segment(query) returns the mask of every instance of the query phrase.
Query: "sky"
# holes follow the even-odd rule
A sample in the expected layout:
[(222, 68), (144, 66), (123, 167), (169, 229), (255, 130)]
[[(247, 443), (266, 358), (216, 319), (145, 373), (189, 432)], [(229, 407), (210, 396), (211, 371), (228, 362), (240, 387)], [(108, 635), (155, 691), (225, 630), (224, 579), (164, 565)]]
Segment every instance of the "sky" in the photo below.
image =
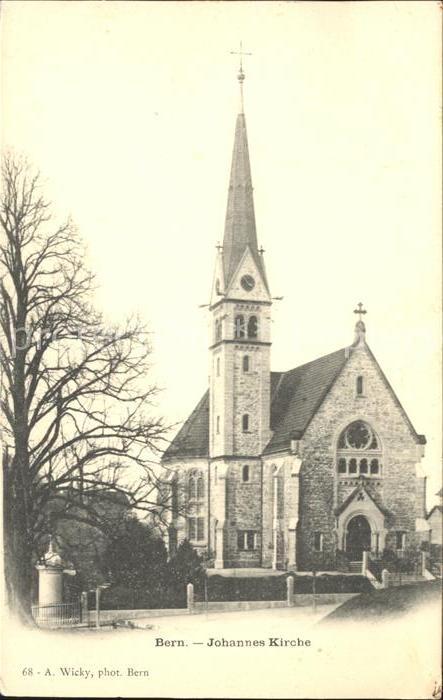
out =
[(207, 387), (208, 363), (207, 311), (198, 307), (209, 302), (216, 243), (222, 239), (235, 120), (239, 102), (236, 55), (240, 40), (252, 56), (245, 57), (245, 101), (259, 245), (263, 245), (272, 295), (285, 297), (273, 305), (272, 370), (285, 370), (352, 343), (355, 306), (361, 300), (366, 308), (367, 340), (418, 432), (427, 434), (425, 465), (430, 499), (440, 486), (441, 424), (441, 66), (441, 13), (438, 2), (318, 3), (256, 3), (26, 2), (5, 0), (1, 8), (1, 145), (26, 155), (40, 170), (57, 215), (71, 214), (87, 245), (88, 263), (98, 276), (97, 304), (113, 322), (137, 312), (152, 330), (153, 358), (152, 378), (162, 387), (158, 409), (171, 422), (184, 420)]

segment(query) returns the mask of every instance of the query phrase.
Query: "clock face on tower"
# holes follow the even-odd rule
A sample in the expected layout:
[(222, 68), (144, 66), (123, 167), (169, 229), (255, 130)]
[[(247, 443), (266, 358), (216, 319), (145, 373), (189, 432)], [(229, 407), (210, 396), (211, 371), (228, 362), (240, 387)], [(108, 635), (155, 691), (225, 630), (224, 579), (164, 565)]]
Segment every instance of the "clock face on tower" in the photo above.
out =
[(250, 291), (254, 288), (255, 284), (255, 282), (254, 278), (250, 275), (244, 275), (241, 279), (241, 285), (245, 291)]

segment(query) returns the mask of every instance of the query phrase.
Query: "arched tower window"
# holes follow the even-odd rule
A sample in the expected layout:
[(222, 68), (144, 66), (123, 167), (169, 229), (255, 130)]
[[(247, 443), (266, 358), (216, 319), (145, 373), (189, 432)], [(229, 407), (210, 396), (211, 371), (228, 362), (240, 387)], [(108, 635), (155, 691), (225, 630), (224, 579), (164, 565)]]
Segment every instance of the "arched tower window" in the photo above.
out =
[(248, 322), (247, 328), (247, 332), (248, 338), (257, 338), (258, 336), (258, 321), (257, 316), (250, 316)]
[(244, 354), (242, 362), (243, 372), (247, 373), (249, 370), (249, 356)]
[(250, 477), (249, 466), (250, 465), (244, 465), (242, 468), (242, 478), (243, 482), (248, 482)]
[(247, 432), (249, 429), (249, 416), (248, 414), (244, 414), (242, 417), (242, 428), (243, 432)]
[(381, 466), (382, 450), (380, 441), (375, 432), (367, 422), (359, 420), (351, 423), (341, 433), (338, 441), (336, 466), (338, 474), (342, 477), (347, 476), (356, 476), (361, 475), (365, 476), (380, 477), (381, 473)]
[(356, 392), (358, 396), (359, 396), (363, 395), (364, 391), (364, 389), (363, 376), (358, 376), (356, 382)]
[(215, 341), (218, 342), (221, 340), (222, 332), (222, 325), (221, 320), (216, 320), (215, 325)]
[(245, 338), (245, 319), (243, 315), (240, 314), (235, 317), (235, 339), (240, 339)]

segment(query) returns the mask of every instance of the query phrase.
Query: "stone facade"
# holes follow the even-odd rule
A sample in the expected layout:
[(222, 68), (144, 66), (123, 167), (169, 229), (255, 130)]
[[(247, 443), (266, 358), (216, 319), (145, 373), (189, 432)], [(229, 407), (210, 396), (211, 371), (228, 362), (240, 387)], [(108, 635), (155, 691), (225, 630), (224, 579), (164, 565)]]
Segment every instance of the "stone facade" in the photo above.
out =
[(335, 569), (340, 559), (359, 560), (366, 549), (377, 555), (386, 547), (400, 553), (418, 544), (417, 522), (425, 517), (425, 481), (419, 470), (425, 439), (415, 431), (366, 342), (364, 322), (357, 321), (353, 345), (285, 373), (271, 373), (271, 298), (261, 251), (257, 243), (245, 119), (241, 113), (237, 121), (223, 246), (218, 251), (209, 309), (209, 390), (163, 456), (171, 474), (169, 487), (174, 494), (174, 509), (168, 514), (171, 552), (185, 537), (197, 548), (210, 551), (216, 568), (257, 567), (280, 569)]
[[(424, 449), (364, 340), (349, 349), (346, 363), (312, 418), (302, 438), (292, 442), (288, 449), (272, 454), (211, 457), (207, 459), (191, 460), (175, 465), (181, 487), (183, 512), (193, 515), (186, 504), (188, 476), (200, 469), (205, 479), (204, 540), (193, 544), (213, 552), (217, 566), (225, 568), (251, 566), (302, 569), (335, 569), (338, 551), (346, 553), (347, 528), (352, 518), (360, 514), (368, 520), (371, 530), (370, 548), (375, 556), (384, 549), (403, 550), (419, 545), (420, 537), (416, 530), (416, 521), (425, 513), (425, 480), (418, 472)], [(340, 474), (338, 470), (339, 438), (346, 427), (359, 421), (369, 425), (377, 439), (378, 474)], [(188, 536), (185, 515), (180, 515), (172, 524), (176, 530), (178, 542)], [(255, 534), (251, 549), (239, 549), (239, 532), (251, 532)], [(357, 393), (357, 377), (363, 377), (364, 393)], [(249, 393), (238, 379), (238, 391), (245, 391), (247, 402)], [(362, 458), (369, 453), (363, 450), (359, 453)]]
[[(381, 474), (365, 478), (366, 488), (389, 513), (384, 518), (385, 546), (395, 548), (395, 531), (406, 532), (406, 544), (415, 544), (415, 520), (423, 514), (424, 498), (423, 479), (415, 475), (423, 452), (422, 446), (418, 445), (404, 414), (391, 390), (387, 385), (371, 353), (364, 342), (352, 349), (348, 362), (313, 419), (302, 441), (303, 462), (300, 476), (302, 505), (298, 543), (300, 567), (310, 567), (314, 558), (312, 532), (324, 532), (323, 552), (319, 558), (323, 565), (333, 565), (336, 549), (344, 549), (344, 543), (338, 541), (334, 511), (348, 498), (359, 482), (359, 478), (341, 477), (337, 471), (337, 448), (338, 436), (345, 427), (357, 419), (368, 423), (376, 433), (381, 443)], [(364, 392), (361, 396), (356, 393), (357, 376), (362, 376), (364, 381)]]

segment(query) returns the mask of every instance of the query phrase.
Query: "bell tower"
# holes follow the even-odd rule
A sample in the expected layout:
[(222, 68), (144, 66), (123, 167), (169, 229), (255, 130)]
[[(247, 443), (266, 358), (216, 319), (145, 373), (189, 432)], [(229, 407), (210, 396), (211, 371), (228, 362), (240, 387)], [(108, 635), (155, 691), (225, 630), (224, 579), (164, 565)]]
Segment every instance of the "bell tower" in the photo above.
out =
[(245, 78), (241, 61), (238, 76), (241, 100), (236, 122), (224, 233), (223, 245), (218, 247), (210, 308), (210, 341), (209, 345), (210, 365), (210, 418), (209, 452), (211, 458), (235, 457), (248, 458), (260, 456), (270, 437), (270, 387), (271, 299), (265, 269), (262, 249), (258, 249), (245, 114), (243, 106), (243, 83)]

